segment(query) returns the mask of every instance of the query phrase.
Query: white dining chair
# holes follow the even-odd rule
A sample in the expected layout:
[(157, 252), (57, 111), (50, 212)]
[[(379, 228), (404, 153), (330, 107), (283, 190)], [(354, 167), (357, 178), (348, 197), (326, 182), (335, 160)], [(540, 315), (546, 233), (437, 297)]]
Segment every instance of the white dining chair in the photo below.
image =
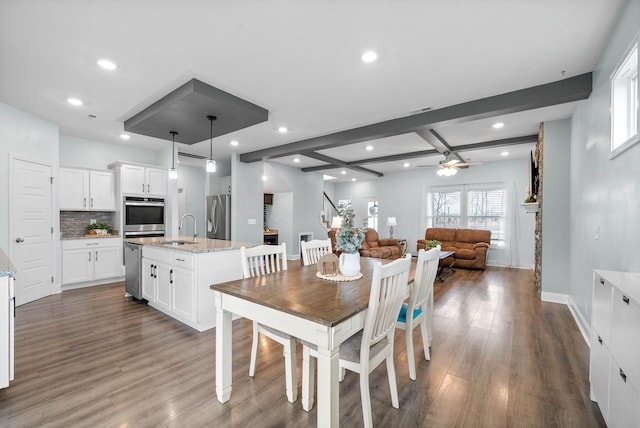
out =
[[(258, 349), (259, 337), (260, 333), (283, 345), (283, 352), (285, 364), (286, 393), (288, 401), (294, 403), (297, 399), (296, 339), (292, 336), (263, 324), (253, 321), (253, 337), (252, 341), (249, 376), (254, 378)], [(240, 251), (243, 274), (244, 278), (254, 277), (287, 270), (286, 244), (277, 245), (261, 245), (249, 248), (241, 247)]]
[(420, 326), (425, 359), (430, 361), (430, 349), (432, 335), (433, 313), (433, 288), (438, 268), (440, 250), (440, 245), (428, 251), (419, 250), (414, 282), (410, 289), (410, 295), (407, 303), (403, 303), (396, 324), (397, 328), (405, 330), (407, 355), (410, 379), (416, 381), (416, 367), (413, 343), (413, 329)]
[[(398, 409), (399, 405), (393, 355), (394, 334), (397, 315), (407, 294), (407, 284), (411, 261), (411, 254), (407, 256), (383, 265), (378, 261), (374, 266), (369, 302), (363, 330), (355, 334), (340, 345), (339, 358), (339, 365), (341, 372), (346, 369), (360, 374), (360, 387), (364, 426), (372, 428), (372, 417), (369, 386), (369, 373), (385, 360), (393, 407)], [(303, 341), (303, 358), (302, 403), (304, 411), (308, 411), (312, 408), (314, 399), (314, 378), (317, 349), (315, 345)]]
[(320, 240), (302, 241), (300, 243), (303, 261), (303, 265), (306, 266), (316, 264), (321, 257), (326, 254), (331, 253), (331, 240), (328, 238), (324, 240)]

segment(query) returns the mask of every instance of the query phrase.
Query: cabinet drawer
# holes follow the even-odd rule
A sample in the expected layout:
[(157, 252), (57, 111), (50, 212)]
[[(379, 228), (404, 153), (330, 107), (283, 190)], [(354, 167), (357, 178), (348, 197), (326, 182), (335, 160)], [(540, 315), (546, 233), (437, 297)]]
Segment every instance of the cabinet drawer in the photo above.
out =
[(593, 394), (606, 421), (608, 419), (609, 401), (609, 373), (610, 355), (604, 341), (595, 329), (592, 328), (590, 350), (590, 372), (589, 377)]
[(186, 252), (166, 250), (165, 249), (153, 248), (147, 246), (143, 246), (143, 257), (146, 258), (152, 259), (159, 262), (168, 264), (172, 266), (181, 267), (187, 269), (195, 269), (195, 255)]
[(62, 250), (89, 249), (109, 247), (117, 247), (122, 245), (122, 239), (119, 237), (115, 237), (111, 238), (82, 239), (61, 240)]
[(640, 306), (619, 290), (614, 288), (613, 297), (613, 309), (611, 331), (612, 339), (610, 348), (613, 356), (630, 379), (632, 384), (637, 387), (640, 383)]
[(594, 274), (592, 308), (592, 317), (591, 324), (598, 332), (604, 341), (610, 346), (611, 344), (611, 324), (613, 288), (611, 284), (599, 275)]

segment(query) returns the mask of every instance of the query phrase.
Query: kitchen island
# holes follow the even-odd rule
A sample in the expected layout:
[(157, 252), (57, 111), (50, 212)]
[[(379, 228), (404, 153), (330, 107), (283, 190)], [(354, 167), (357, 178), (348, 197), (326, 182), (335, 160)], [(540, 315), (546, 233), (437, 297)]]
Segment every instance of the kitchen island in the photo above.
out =
[(181, 237), (175, 238), (160, 237), (125, 239), (129, 242), (142, 245), (141, 275), (142, 289), (142, 297), (147, 300), (150, 306), (165, 313), (199, 331), (204, 331), (215, 327), (216, 320), (214, 294), (210, 289), (210, 285), (242, 278), (240, 247), (252, 247), (258, 244), (202, 238)]

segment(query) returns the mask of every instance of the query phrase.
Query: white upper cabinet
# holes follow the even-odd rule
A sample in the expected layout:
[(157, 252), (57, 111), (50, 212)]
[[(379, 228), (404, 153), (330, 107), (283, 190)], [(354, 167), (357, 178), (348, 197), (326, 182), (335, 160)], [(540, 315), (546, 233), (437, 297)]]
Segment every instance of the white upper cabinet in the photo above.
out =
[(121, 191), (123, 195), (150, 196), (162, 197), (166, 196), (167, 186), (167, 175), (166, 170), (159, 168), (146, 167), (141, 165), (125, 164), (120, 164), (121, 184)]
[(112, 171), (106, 171), (90, 170), (75, 168), (60, 168), (59, 192), (60, 198), (60, 210), (79, 211), (115, 211), (115, 200), (114, 175)]

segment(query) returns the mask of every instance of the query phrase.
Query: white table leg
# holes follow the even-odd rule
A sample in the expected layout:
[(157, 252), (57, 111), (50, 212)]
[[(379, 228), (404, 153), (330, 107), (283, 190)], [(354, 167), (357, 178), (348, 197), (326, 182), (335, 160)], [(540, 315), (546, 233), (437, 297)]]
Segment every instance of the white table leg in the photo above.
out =
[(339, 374), (339, 347), (331, 350), (318, 347), (318, 353), (317, 364), (318, 368), (317, 381), (317, 388), (318, 392), (317, 403), (317, 424), (318, 428), (325, 427), (339, 427), (339, 384), (338, 380)]
[(229, 401), (232, 388), (232, 313), (222, 309), (222, 300), (223, 296), (220, 292), (215, 292), (216, 320), (216, 392), (219, 403), (223, 403)]

